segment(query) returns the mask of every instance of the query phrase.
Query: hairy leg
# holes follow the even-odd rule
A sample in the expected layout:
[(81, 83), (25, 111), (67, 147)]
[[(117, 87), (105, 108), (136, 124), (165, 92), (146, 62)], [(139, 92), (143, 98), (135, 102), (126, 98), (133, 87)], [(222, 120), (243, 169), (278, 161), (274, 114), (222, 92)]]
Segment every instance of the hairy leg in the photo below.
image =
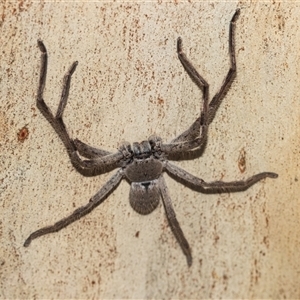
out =
[(190, 141), (181, 142), (179, 143), (161, 144), (161, 150), (165, 153), (167, 154), (180, 153), (192, 150), (197, 148), (201, 148), (205, 143), (207, 138), (208, 126), (208, 125), (204, 124), (206, 125), (201, 126), (202, 128), (200, 137)]
[(177, 49), (178, 57), (182, 65), (194, 83), (202, 90), (203, 96), (203, 106), (201, 110), (200, 116), (190, 127), (190, 128), (171, 141), (171, 144), (188, 141), (197, 138), (200, 134), (200, 129), (203, 124), (203, 116), (207, 111), (208, 106), (209, 86), (205, 79), (199, 74), (193, 65), (188, 59), (186, 55), (182, 49), (182, 39), (179, 37), (177, 41)]
[(167, 153), (173, 153), (192, 150), (196, 148), (201, 148), (207, 138), (207, 134), (208, 128), (203, 128), (208, 126), (213, 120), (217, 111), (226, 92), (230, 87), (233, 80), (236, 74), (236, 69), (235, 46), (234, 40), (235, 28), (235, 23), (240, 13), (240, 9), (237, 9), (230, 22), (229, 37), (230, 68), (220, 89), (217, 94), (213, 97), (212, 101), (208, 104), (209, 86), (202, 76), (201, 77), (195, 68), (182, 51), (182, 42), (180, 38), (178, 39), (177, 48), (178, 56), (184, 68), (190, 77), (203, 92), (203, 107), (200, 116), (190, 127), (190, 128), (171, 141), (169, 145), (164, 145)]
[(163, 176), (160, 176), (159, 181), (159, 185), (167, 218), (172, 231), (176, 238), (182, 250), (185, 255), (187, 260), (188, 266), (191, 266), (192, 262), (192, 258), (191, 251), (190, 247), (187, 241), (177, 220), (176, 216), (169, 193), (169, 192), (164, 179)]
[(34, 232), (28, 237), (24, 243), (24, 247), (28, 247), (32, 240), (44, 235), (51, 233), (56, 232), (62, 229), (91, 212), (94, 208), (101, 204), (108, 194), (119, 184), (123, 177), (123, 171), (120, 169), (116, 174), (112, 176), (110, 180), (104, 185), (96, 195), (91, 198), (88, 204), (77, 209), (69, 216), (55, 223), (54, 225), (42, 228)]
[[(66, 148), (69, 154), (76, 150), (76, 148), (66, 129), (65, 125), (62, 118), (63, 105), (59, 105), (60, 109), (55, 118), (54, 116), (49, 108), (46, 104), (43, 98), (43, 94), (45, 86), (46, 79), (47, 73), (47, 69), (48, 57), (46, 48), (42, 41), (38, 39), (38, 45), (41, 52), (42, 52), (41, 57), (41, 67), (40, 74), (38, 91), (37, 96), (37, 101), (36, 103), (38, 108), (51, 125), (58, 135), (62, 141)], [(78, 63), (74, 62), (68, 71), (64, 78), (64, 86), (62, 94), (61, 101), (65, 99), (66, 104), (66, 98), (68, 95), (68, 91), (67, 87), (70, 87), (71, 76), (74, 72)]]
[[(46, 48), (44, 44), (41, 40), (38, 40), (38, 45), (41, 52), (41, 67), (37, 99), (37, 107), (52, 126), (62, 141), (66, 148), (69, 156), (73, 165), (77, 170), (77, 171), (86, 176), (93, 176), (104, 172), (107, 168), (112, 167), (120, 160), (123, 158), (120, 152), (114, 154), (110, 154), (110, 152), (99, 150), (95, 152), (94, 148), (88, 146), (78, 140), (73, 141), (70, 137), (63, 121), (63, 113), (67, 103), (70, 88), (71, 78), (79, 62), (74, 62), (64, 77), (63, 84), (63, 88), (60, 101), (56, 115), (54, 116), (49, 108), (44, 101), (43, 96), (47, 73), (47, 67), (48, 57)], [(93, 160), (82, 160), (79, 156), (76, 151), (91, 157)], [(95, 153), (100, 155), (94, 156)]]
[(78, 139), (75, 139), (74, 142), (75, 145), (79, 154), (84, 157), (91, 159), (106, 156), (112, 154), (111, 152), (93, 147), (90, 146), (86, 144)]
[(206, 193), (218, 193), (237, 192), (246, 190), (259, 181), (266, 178), (276, 178), (279, 176), (275, 173), (269, 172), (265, 172), (254, 175), (247, 179), (242, 181), (224, 182), (220, 181), (212, 182), (208, 183), (203, 180), (172, 164), (165, 161), (165, 169), (171, 174), (180, 179), (197, 187), (201, 187), (201, 192)]
[(240, 14), (240, 9), (237, 9), (231, 20), (230, 24), (229, 35), (229, 44), (230, 64), (230, 68), (221, 87), (217, 93), (213, 98), (209, 104), (208, 113), (208, 115), (206, 119), (207, 124), (210, 124), (213, 120), (215, 116), (216, 112), (220, 105), (225, 95), (226, 91), (230, 88), (231, 84), (234, 79), (236, 75), (236, 68), (235, 45), (235, 25), (238, 18)]

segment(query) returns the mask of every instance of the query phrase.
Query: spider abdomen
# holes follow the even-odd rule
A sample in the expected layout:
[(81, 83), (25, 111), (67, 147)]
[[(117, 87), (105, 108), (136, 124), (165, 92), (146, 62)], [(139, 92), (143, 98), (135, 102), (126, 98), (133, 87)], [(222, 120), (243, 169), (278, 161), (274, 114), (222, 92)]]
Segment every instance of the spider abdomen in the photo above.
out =
[(131, 184), (129, 198), (131, 206), (134, 210), (140, 214), (144, 215), (149, 214), (158, 206), (159, 202), (160, 194), (159, 190), (158, 181), (157, 179), (154, 180), (146, 182), (132, 182)]
[(161, 174), (163, 169), (163, 166), (161, 161), (155, 158), (151, 157), (144, 159), (134, 159), (125, 169), (125, 175), (131, 183), (132, 182), (146, 182), (151, 181), (158, 178)]

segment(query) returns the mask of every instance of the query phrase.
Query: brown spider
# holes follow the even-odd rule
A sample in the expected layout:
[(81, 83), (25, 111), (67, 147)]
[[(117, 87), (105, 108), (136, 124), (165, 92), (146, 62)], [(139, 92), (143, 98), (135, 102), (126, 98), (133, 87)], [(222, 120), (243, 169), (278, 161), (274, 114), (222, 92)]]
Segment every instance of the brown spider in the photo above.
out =
[[(65, 146), (73, 166), (84, 176), (95, 176), (116, 168), (120, 168), (101, 189), (98, 193), (91, 198), (88, 204), (77, 209), (70, 215), (51, 226), (42, 228), (34, 232), (26, 239), (24, 246), (28, 247), (32, 240), (46, 234), (58, 231), (89, 213), (106, 199), (109, 194), (114, 190), (123, 178), (127, 179), (130, 184), (130, 192), (129, 197), (132, 208), (137, 212), (144, 215), (151, 213), (159, 204), (159, 199), (162, 198), (167, 218), (171, 228), (187, 259), (188, 266), (192, 265), (192, 257), (190, 247), (181, 229), (176, 217), (165, 181), (161, 173), (165, 171), (182, 182), (195, 188), (204, 193), (223, 193), (243, 191), (266, 177), (277, 178), (277, 174), (269, 172), (264, 172), (253, 176), (244, 181), (223, 182), (219, 181), (208, 183), (201, 179), (170, 163), (166, 158), (170, 155), (191, 152), (196, 149), (200, 149), (205, 145), (209, 125), (213, 120), (217, 110), (225, 94), (236, 74), (236, 65), (234, 39), (235, 23), (240, 13), (238, 8), (230, 21), (229, 38), (229, 49), (231, 66), (220, 89), (209, 103), (208, 97), (209, 85), (198, 73), (182, 51), (182, 40), (178, 37), (177, 44), (177, 51), (179, 60), (190, 77), (203, 92), (203, 106), (200, 115), (192, 125), (184, 132), (167, 144), (163, 144), (161, 138), (152, 135), (148, 140), (133, 144), (125, 143), (114, 153), (92, 147), (76, 139), (71, 139), (66, 129), (62, 116), (66, 105), (70, 87), (71, 77), (75, 70), (78, 62), (74, 62), (65, 77), (60, 103), (55, 117), (43, 100), (43, 93), (45, 85), (47, 69), (47, 51), (42, 41), (38, 39), (38, 45), (41, 51), (41, 68), (37, 98), (37, 107), (53, 127)], [(79, 155), (88, 159), (83, 160)]]

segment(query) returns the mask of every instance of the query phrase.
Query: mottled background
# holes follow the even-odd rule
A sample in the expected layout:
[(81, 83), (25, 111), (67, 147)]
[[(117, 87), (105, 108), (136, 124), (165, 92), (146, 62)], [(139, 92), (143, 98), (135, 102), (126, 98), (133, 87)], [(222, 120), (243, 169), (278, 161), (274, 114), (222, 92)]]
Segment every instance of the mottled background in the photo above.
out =
[[(299, 164), (300, 86), (299, 82), (300, 62), (300, 4), (292, 1), (214, 2), (182, 1), (82, 2), (2, 1), (0, 5), (0, 208), (0, 298), (165, 298), (300, 298), (300, 199)], [(176, 56), (176, 38), (182, 36), (185, 51), (209, 83), (211, 96), (218, 90), (229, 67), (228, 44), (229, 22), (237, 6), (242, 10), (236, 29), (237, 77), (224, 100), (210, 129), (207, 148), (200, 158), (175, 163), (205, 180), (240, 180), (263, 171), (278, 172), (277, 180), (266, 179), (244, 192), (233, 194), (202, 195), (165, 176), (179, 221), (191, 246), (194, 260), (191, 268), (187, 267), (186, 260), (168, 225), (162, 204), (151, 215), (143, 216), (133, 211), (128, 202), (129, 184), (124, 180), (104, 203), (87, 216), (59, 232), (34, 240), (28, 249), (23, 247), (24, 240), (34, 230), (53, 223), (69, 214), (76, 208), (87, 203), (112, 174), (106, 174), (93, 178), (85, 178), (74, 170), (62, 144), (52, 128), (37, 109), (35, 103), (40, 65), (40, 54), (36, 40), (42, 38), (49, 51), (49, 64), (45, 100), (54, 112), (59, 104), (63, 76), (73, 61), (78, 60), (79, 64), (72, 80), (69, 100), (64, 116), (70, 135), (91, 144), (114, 152), (122, 141), (142, 141), (152, 134), (160, 135), (165, 141), (169, 141), (189, 126), (199, 113), (201, 93), (185, 73)]]

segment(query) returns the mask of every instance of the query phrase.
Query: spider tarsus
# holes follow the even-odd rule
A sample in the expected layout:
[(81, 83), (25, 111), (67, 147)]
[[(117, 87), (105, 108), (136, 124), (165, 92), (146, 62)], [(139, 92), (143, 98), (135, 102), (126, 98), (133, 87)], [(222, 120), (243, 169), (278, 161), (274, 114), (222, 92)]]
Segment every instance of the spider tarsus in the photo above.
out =
[(178, 54), (182, 54), (182, 38), (180, 37), (178, 37), (177, 42), (177, 52)]
[(47, 51), (45, 46), (42, 40), (40, 39), (37, 40), (38, 46), (39, 47), (41, 52), (46, 53)]
[(232, 18), (231, 23), (237, 22), (236, 21), (240, 14), (240, 10), (241, 12), (240, 8), (237, 8), (235, 13)]
[(29, 246), (31, 242), (31, 238), (30, 237), (26, 239), (23, 245), (24, 247), (28, 247)]
[(72, 75), (76, 69), (77, 65), (78, 65), (78, 61), (75, 61), (71, 66), (67, 75), (72, 76)]
[(278, 174), (276, 173), (270, 172), (266, 172), (265, 175), (266, 177), (273, 178), (277, 178), (278, 176)]
[(192, 257), (193, 256), (189, 255), (187, 256), (186, 256), (188, 267), (191, 267), (192, 263)]

